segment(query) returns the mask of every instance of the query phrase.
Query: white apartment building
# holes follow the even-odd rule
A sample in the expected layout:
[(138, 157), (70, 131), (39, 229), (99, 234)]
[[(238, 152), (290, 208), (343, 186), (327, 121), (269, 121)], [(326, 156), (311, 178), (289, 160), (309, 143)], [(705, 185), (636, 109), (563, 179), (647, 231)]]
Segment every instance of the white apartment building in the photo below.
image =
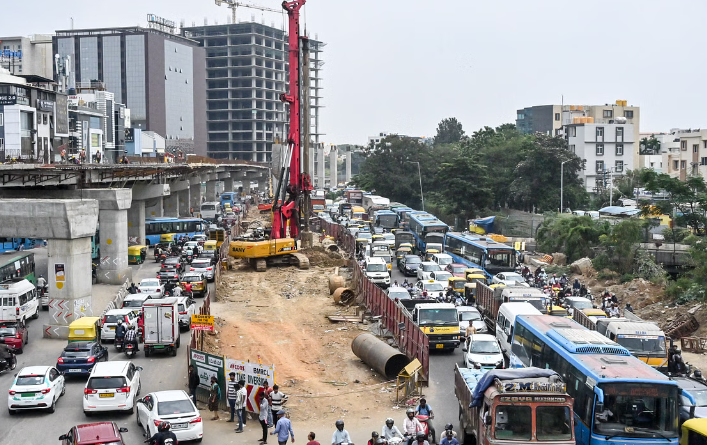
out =
[(606, 178), (620, 176), (634, 165), (636, 154), (634, 130), (633, 124), (625, 123), (573, 123), (565, 126), (569, 150), (587, 162), (584, 171), (580, 173), (584, 183), (587, 192), (598, 192), (604, 189), (604, 179), (606, 171)]
[(655, 135), (661, 141), (661, 151), (663, 166), (663, 171), (671, 176), (684, 180), (689, 176), (698, 176), (707, 177), (707, 129), (671, 129), (670, 133), (663, 135)]

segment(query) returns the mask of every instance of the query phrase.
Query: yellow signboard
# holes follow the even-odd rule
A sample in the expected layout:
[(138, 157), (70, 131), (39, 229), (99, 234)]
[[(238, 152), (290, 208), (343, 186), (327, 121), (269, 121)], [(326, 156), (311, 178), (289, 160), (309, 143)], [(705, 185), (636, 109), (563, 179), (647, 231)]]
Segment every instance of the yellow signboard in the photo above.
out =
[(193, 330), (206, 330), (213, 331), (214, 317), (210, 315), (203, 315), (193, 314), (191, 320), (191, 326)]

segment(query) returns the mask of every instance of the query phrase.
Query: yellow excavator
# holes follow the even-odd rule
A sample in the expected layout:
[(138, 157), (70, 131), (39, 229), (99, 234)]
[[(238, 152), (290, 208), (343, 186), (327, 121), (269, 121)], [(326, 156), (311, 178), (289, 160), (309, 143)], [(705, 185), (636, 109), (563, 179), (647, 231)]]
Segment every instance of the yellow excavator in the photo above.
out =
[(249, 227), (244, 236), (238, 238), (234, 241), (230, 242), (229, 249), (229, 256), (236, 258), (246, 259), (256, 271), (260, 272), (265, 271), (268, 265), (272, 266), (283, 265), (293, 265), (303, 269), (309, 269), (309, 261), (306, 255), (298, 253), (296, 243), (293, 238), (271, 239), (267, 239), (265, 231), (262, 227)]

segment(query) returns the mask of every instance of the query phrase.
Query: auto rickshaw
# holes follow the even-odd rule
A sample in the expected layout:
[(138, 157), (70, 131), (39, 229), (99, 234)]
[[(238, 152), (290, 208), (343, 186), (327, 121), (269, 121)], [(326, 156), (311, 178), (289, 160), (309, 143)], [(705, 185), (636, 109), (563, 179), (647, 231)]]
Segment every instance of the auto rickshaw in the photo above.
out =
[(411, 252), (414, 252), (414, 248), (412, 243), (400, 243), (398, 247), (400, 248), (405, 247), (410, 248)]
[(569, 314), (568, 310), (561, 306), (553, 305), (549, 305), (548, 308), (548, 315), (571, 318)]
[(435, 254), (441, 253), (436, 249), (427, 249), (425, 253), (424, 261), (432, 261), (432, 256)]
[[(484, 272), (481, 268), (467, 268), (465, 271), (465, 276), (472, 275), (479, 275), (477, 274), (485, 275)], [(468, 279), (467, 280), (468, 282), (472, 282)]]
[(175, 233), (169, 233), (165, 234), (160, 235), (160, 243), (177, 242), (176, 238), (177, 234)]
[(373, 235), (372, 236), (372, 242), (381, 241), (385, 241), (385, 240), (382, 234), (375, 234)]
[(396, 260), (396, 262), (399, 262), (404, 256), (413, 254), (412, 253), (412, 249), (409, 247), (400, 246), (402, 247), (399, 247), (395, 254)]
[(216, 240), (209, 240), (204, 242), (203, 252), (211, 251), (215, 251), (218, 249)]
[(449, 277), (447, 280), (447, 284), (452, 290), (455, 296), (459, 297), (463, 297), (464, 295), (466, 280), (461, 277)]
[(477, 284), (476, 282), (470, 283), (466, 282), (464, 286), (464, 298), (467, 302), (472, 304), (475, 303), (476, 299), (476, 290)]
[(69, 327), (68, 343), (83, 341), (101, 342), (101, 317), (82, 317), (72, 322)]
[(371, 240), (366, 238), (359, 238), (357, 239), (356, 240), (356, 253), (359, 254), (363, 254), (365, 257), (367, 250), (368, 252), (368, 247)]
[(147, 252), (147, 246), (141, 245), (134, 245), (128, 247), (128, 264), (140, 264), (144, 263), (146, 258)]
[[(679, 441), (679, 445), (699, 445), (707, 442), (707, 418), (691, 418), (683, 423), (681, 427), (681, 435)], [(691, 407), (691, 416), (694, 415), (694, 407)]]
[(487, 276), (481, 273), (469, 273), (471, 274), (466, 274), (466, 281), (469, 283), (478, 283), (478, 282), (482, 283), (487, 284)]

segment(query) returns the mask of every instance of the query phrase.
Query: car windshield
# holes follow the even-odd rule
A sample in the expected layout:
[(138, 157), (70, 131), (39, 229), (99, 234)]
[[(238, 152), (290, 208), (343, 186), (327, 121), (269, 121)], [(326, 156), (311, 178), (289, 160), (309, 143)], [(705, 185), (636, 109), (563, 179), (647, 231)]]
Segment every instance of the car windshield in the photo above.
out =
[(437, 261), (439, 265), (445, 266), (452, 263), (453, 261), (454, 260), (450, 257), (438, 257), (438, 261)]
[(10, 336), (14, 336), (17, 332), (17, 328), (15, 327), (0, 327), (0, 337)]
[(89, 357), (91, 351), (87, 350), (64, 350), (62, 353), (62, 357), (73, 358), (84, 358)]
[(572, 301), (570, 302), (570, 306), (577, 309), (592, 309), (593, 307), (592, 303), (588, 300), (584, 301)]
[(479, 313), (474, 311), (465, 311), (459, 313), (460, 317), (460, 321), (472, 321), (481, 320), (481, 317)]
[(128, 386), (125, 377), (93, 377), (88, 380), (87, 387), (89, 389), (105, 389), (120, 388)]
[(159, 287), (159, 281), (157, 280), (144, 280), (140, 282), (140, 287)]
[(444, 286), (440, 283), (435, 283), (437, 282), (433, 283), (429, 283), (424, 285), (424, 290), (425, 290), (429, 292), (435, 292), (444, 291)]
[(407, 256), (405, 259), (406, 264), (419, 264), (421, 263), (421, 259), (419, 257), (415, 256)]
[(177, 400), (173, 401), (158, 402), (157, 407), (158, 415), (184, 414), (185, 413), (194, 413), (195, 411), (193, 404), (188, 400)]
[(45, 379), (45, 375), (21, 375), (23, 376), (18, 376), (16, 381), (16, 385), (21, 386), (25, 386), (40, 385), (44, 383)]
[(393, 291), (388, 294), (389, 298), (394, 299), (409, 299), (411, 298), (409, 292), (405, 291)]
[(538, 406), (536, 409), (536, 433), (538, 441), (567, 441), (572, 439), (572, 432), (570, 426), (570, 411), (569, 407), (563, 406)]
[(186, 282), (190, 283), (203, 281), (203, 279), (201, 277), (197, 276), (184, 276), (181, 280), (182, 282)]
[(454, 266), (452, 267), (453, 273), (463, 274), (466, 268), (466, 266)]
[(420, 325), (426, 324), (453, 323), (458, 323), (456, 309), (448, 309), (424, 309), (420, 310)]
[(120, 319), (120, 321), (124, 321), (125, 319), (125, 315), (110, 314), (106, 314), (104, 317), (104, 324), (109, 323), (117, 323)]
[(625, 335), (621, 334), (616, 339), (617, 343), (627, 348), (632, 353), (661, 353), (665, 354), (666, 350), (665, 347), (665, 338), (663, 337), (646, 335)]
[(134, 308), (132, 307), (138, 308), (142, 307), (143, 303), (143, 300), (124, 300), (123, 305), (124, 308)]
[(489, 341), (484, 340), (480, 341), (474, 341), (471, 343), (470, 352), (474, 353), (483, 354), (493, 354), (500, 353), (500, 349), (498, 345), (495, 341)]
[(367, 239), (371, 240), (372, 238), (372, 234), (368, 232), (358, 232), (356, 236), (360, 239)]
[(510, 275), (506, 275), (504, 280), (507, 281), (521, 282), (525, 280), (520, 276)]
[(422, 266), (424, 272), (429, 272), (438, 271), (441, 269), (439, 265), (435, 264), (426, 264)]
[(394, 241), (395, 239), (395, 235), (390, 233), (386, 233), (382, 235), (385, 240), (389, 240)]
[(707, 390), (694, 390), (690, 389), (689, 391), (688, 389), (689, 394), (695, 398), (695, 405), (699, 407), (702, 407), (707, 406)]
[(366, 269), (367, 272), (386, 272), (388, 271), (387, 266), (386, 264), (369, 264)]

